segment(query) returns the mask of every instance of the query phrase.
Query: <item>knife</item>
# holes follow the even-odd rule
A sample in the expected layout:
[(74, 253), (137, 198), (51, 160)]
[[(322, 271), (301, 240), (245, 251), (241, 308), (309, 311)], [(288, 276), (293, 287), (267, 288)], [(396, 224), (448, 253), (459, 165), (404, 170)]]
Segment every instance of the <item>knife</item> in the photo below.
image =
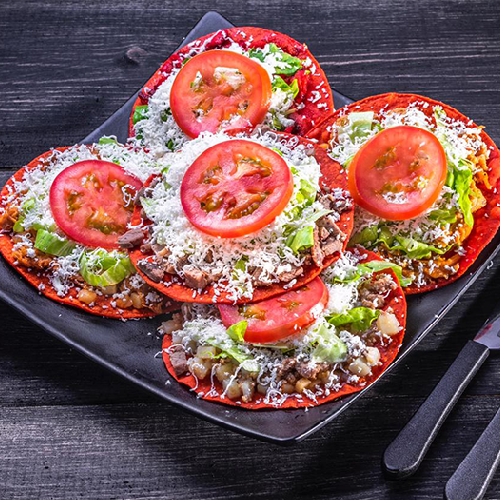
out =
[(386, 449), (383, 458), (383, 467), (388, 479), (400, 479), (410, 476), (416, 472), (441, 427), (463, 392), (475, 375), (488, 356), (490, 351), (500, 349), (500, 311), (494, 316), (489, 318), (479, 331), (474, 340), (468, 341), (458, 356), (429, 396), (391, 444)]
[(445, 489), (445, 500), (480, 500), (484, 495), (495, 473), (500, 461), (500, 409), (489, 424), (470, 452), (458, 467), (447, 483)]

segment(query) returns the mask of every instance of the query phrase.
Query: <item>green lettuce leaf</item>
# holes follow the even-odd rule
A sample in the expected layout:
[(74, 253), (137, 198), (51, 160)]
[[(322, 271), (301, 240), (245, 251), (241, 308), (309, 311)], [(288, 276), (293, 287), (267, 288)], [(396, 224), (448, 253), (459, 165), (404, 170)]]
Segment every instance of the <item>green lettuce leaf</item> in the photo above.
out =
[(288, 93), (292, 94), (292, 98), (295, 99), (299, 92), (300, 91), (297, 79), (294, 79), (290, 85), (285, 82), (280, 76), (277, 76), (273, 79), (272, 86), (273, 89), (280, 89)]
[(126, 278), (135, 271), (128, 256), (120, 252), (109, 252), (103, 249), (98, 249), (83, 252), (79, 262), (80, 268), (80, 273), (86, 282), (93, 286), (102, 287), (121, 283)]
[(314, 230), (313, 226), (306, 226), (299, 229), (288, 237), (285, 243), (287, 246), (291, 248), (294, 253), (297, 253), (308, 248), (312, 247), (314, 243), (314, 235), (313, 237)]
[(458, 203), (464, 217), (464, 222), (471, 227), (474, 225), (474, 221), (470, 197), (471, 191), (471, 186), (473, 175), (470, 167), (471, 163), (467, 160), (460, 160), (459, 164), (461, 168), (455, 169), (454, 176), (454, 188), (458, 195)]
[(325, 362), (328, 363), (336, 363), (345, 360), (347, 352), (347, 347), (345, 343), (341, 341), (339, 337), (335, 333), (333, 328), (326, 324), (322, 324), (318, 330), (319, 338), (312, 353), (312, 360), (317, 363)]
[(337, 277), (334, 280), (335, 283), (352, 283), (364, 276), (376, 272), (387, 269), (392, 269), (396, 275), (401, 286), (405, 287), (410, 285), (414, 279), (410, 278), (405, 278), (403, 275), (401, 266), (385, 261), (372, 261), (358, 265), (352, 274), (341, 279)]
[(132, 119), (134, 125), (147, 117), (147, 112), (148, 108), (147, 104), (142, 106), (137, 106), (134, 111)]
[(244, 335), (246, 331), (248, 325), (247, 321), (241, 321), (232, 325), (227, 329), (227, 333), (229, 337), (233, 340), (238, 343), (244, 343)]
[(413, 238), (392, 234), (387, 226), (373, 226), (364, 228), (361, 232), (355, 234), (350, 241), (351, 245), (359, 244), (369, 248), (382, 243), (388, 250), (395, 251), (400, 251), (412, 259), (421, 259), (430, 258), (433, 253), (440, 255), (445, 253), (449, 250), (450, 246), (443, 248), (421, 242)]
[(36, 237), (34, 247), (39, 250), (50, 255), (61, 256), (65, 256), (72, 253), (76, 246), (75, 244), (67, 239), (60, 236), (56, 233), (42, 229), (38, 229)]
[(364, 307), (356, 307), (341, 314), (332, 314), (326, 317), (327, 322), (335, 326), (345, 326), (350, 325), (354, 331), (366, 331), (371, 325), (380, 315), (380, 311)]
[[(275, 54), (276, 59), (284, 64), (277, 68), (276, 73), (278, 74), (290, 76), (294, 75), (298, 70), (302, 69), (302, 61), (298, 58), (290, 55), (282, 50), (275, 44), (271, 43), (269, 46), (269, 53)], [(249, 57), (258, 59), (262, 62), (266, 61), (265, 60), (265, 55), (262, 49), (251, 49), (249, 52)]]
[(116, 139), (117, 138), (111, 137), (101, 137), (98, 142), (99, 145), (112, 144), (118, 145), (119, 144)]
[(374, 122), (374, 111), (365, 111), (363, 112), (353, 112), (348, 115), (349, 121), (347, 127), (342, 127), (341, 130), (343, 129), (347, 131), (348, 135), (353, 143), (357, 137), (361, 139), (367, 137), (370, 133), (372, 129)]
[(21, 206), (20, 215), (17, 220), (13, 227), (13, 232), (20, 233), (25, 231), (24, 223), (26, 218), (26, 215), (35, 207), (36, 203), (35, 198), (30, 198), (24, 202)]
[(226, 331), (230, 340), (227, 342), (221, 342), (212, 338), (207, 340), (207, 343), (221, 350), (221, 353), (216, 356), (217, 358), (224, 357), (230, 357), (248, 371), (260, 371), (260, 366), (251, 355), (243, 351), (239, 345), (240, 344), (244, 343), (244, 336), (247, 326), (247, 321), (241, 321), (241, 322), (231, 325)]
[(435, 220), (443, 224), (447, 223), (452, 224), (457, 221), (457, 210), (453, 207), (448, 208), (441, 208), (433, 210), (429, 215), (429, 219)]

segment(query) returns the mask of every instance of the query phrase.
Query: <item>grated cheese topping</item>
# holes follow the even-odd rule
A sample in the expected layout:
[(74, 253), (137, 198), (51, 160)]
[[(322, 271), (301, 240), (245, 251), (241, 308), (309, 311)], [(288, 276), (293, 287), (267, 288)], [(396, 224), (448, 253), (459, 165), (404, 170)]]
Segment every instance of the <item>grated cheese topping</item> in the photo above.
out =
[[(313, 227), (318, 216), (326, 212), (323, 206), (317, 199), (308, 206), (302, 208), (297, 197), (304, 181), (319, 193), (321, 172), (319, 163), (299, 141), (295, 136), (289, 139), (278, 136), (273, 132), (265, 132), (244, 138), (267, 147), (279, 150), (293, 173), (294, 192), (289, 203), (275, 221), (256, 232), (239, 238), (223, 239), (205, 234), (191, 225), (183, 210), (180, 194), (181, 183), (186, 170), (206, 149), (222, 142), (238, 139), (221, 132), (215, 135), (204, 134), (186, 144), (181, 152), (167, 154), (160, 161), (165, 167), (161, 179), (142, 201), (143, 210), (152, 223), (152, 243), (167, 246), (170, 252), (166, 262), (175, 267), (177, 275), (183, 277), (186, 269), (194, 267), (215, 276), (219, 276), (215, 288), (216, 294), (222, 291), (228, 292), (233, 300), (243, 297), (252, 298), (254, 289), (251, 270), (257, 267), (263, 269), (259, 278), (265, 285), (280, 282), (280, 274), (291, 271), (304, 263), (305, 255), (295, 252), (285, 244), (289, 233), (309, 225)], [(342, 205), (350, 196), (340, 188), (331, 192)], [(333, 211), (329, 214), (337, 221), (340, 217), (338, 212)], [(294, 209), (301, 207), (298, 215)], [(206, 258), (210, 253), (211, 259)]]
[[(266, 395), (258, 396), (254, 402), (258, 402), (260, 397), (263, 402), (278, 407), (290, 397), (301, 397), (296, 392), (290, 393), (283, 392), (283, 385), (287, 382), (280, 376), (287, 359), (294, 357), (298, 363), (304, 363), (313, 368), (322, 363), (314, 357), (314, 347), (324, 342), (320, 334), (322, 326), (327, 326), (345, 345), (347, 349), (343, 361), (330, 365), (331, 373), (325, 383), (313, 390), (305, 390), (304, 394), (315, 401), (320, 397), (339, 390), (344, 383), (357, 384), (361, 378), (348, 368), (354, 362), (368, 362), (365, 357), (376, 339), (375, 345), (386, 345), (393, 342), (392, 338), (382, 334), (374, 323), (368, 331), (353, 333), (342, 327), (336, 327), (327, 323), (326, 317), (332, 314), (341, 314), (359, 305), (359, 291), (364, 279), (352, 283), (334, 284), (335, 278), (341, 278), (350, 274), (364, 257), (357, 252), (347, 252), (332, 266), (320, 275), (329, 290), (329, 303), (314, 314), (316, 321), (295, 335), (280, 341), (278, 346), (268, 348), (263, 345), (255, 345), (247, 343), (236, 343), (229, 336), (216, 307), (198, 304), (186, 304), (183, 309), (185, 320), (181, 328), (171, 332), (173, 344), (180, 344), (189, 356), (196, 357), (198, 347), (206, 345), (217, 346), (222, 352), (229, 351), (236, 345), (243, 356), (253, 361), (243, 363), (233, 376), (236, 381), (240, 368), (259, 373), (255, 378), (256, 383), (266, 386)], [(218, 390), (213, 377), (214, 365), (212, 372), (210, 394), (225, 397), (225, 393)]]
[[(135, 124), (136, 135), (132, 140), (138, 145), (147, 147), (154, 155), (160, 156), (166, 153), (180, 149), (190, 138), (184, 134), (175, 121), (170, 110), (170, 93), (174, 81), (183, 64), (179, 63), (150, 97), (144, 119)], [(291, 116), (295, 99), (292, 92), (277, 88), (273, 85), (270, 107), (264, 119), (263, 124), (275, 130), (283, 130), (294, 125), (295, 122)], [(261, 65), (269, 75), (271, 82), (274, 82), (282, 69), (287, 66), (286, 62), (281, 61), (277, 54), (270, 51), (271, 44), (267, 44), (262, 48), (258, 58), (251, 50), (249, 41), (246, 49), (233, 42), (223, 49), (239, 53), (247, 57)], [(217, 68), (217, 75), (229, 75), (232, 86), (241, 85), (241, 77), (234, 68)], [(207, 41), (202, 45), (193, 44), (193, 49), (182, 59), (185, 60), (204, 51)], [(302, 63), (303, 68), (309, 68), (311, 63), (308, 57)]]
[[(2, 208), (3, 213), (7, 207), (14, 206), (19, 208), (24, 217), (22, 224), (25, 232), (14, 235), (17, 241), (14, 245), (14, 251), (24, 247), (28, 257), (38, 260), (34, 246), (34, 239), (26, 232), (32, 229), (36, 230), (40, 227), (57, 229), (51, 210), (49, 196), (51, 186), (56, 177), (64, 170), (77, 162), (87, 160), (102, 160), (117, 163), (127, 172), (144, 181), (159, 170), (158, 164), (150, 155), (142, 149), (118, 144), (112, 136), (102, 143), (90, 146), (78, 145), (68, 148), (63, 151), (55, 149), (35, 168), (26, 170), (21, 180), (15, 180)], [(74, 277), (80, 275), (80, 268), (79, 261), (86, 247), (80, 244), (76, 244), (72, 252), (65, 256), (50, 256), (52, 260), (45, 271), (52, 285), (60, 297), (65, 297), (70, 289), (75, 289)], [(145, 283), (139, 275), (135, 274), (130, 279), (130, 285), (132, 289), (141, 287)], [(30, 201), (30, 209), (24, 212), (21, 207)], [(120, 256), (119, 252), (111, 250), (110, 255), (116, 258)], [(158, 302), (158, 298), (150, 297), (147, 303)], [(118, 293), (113, 296), (119, 298), (123, 297), (123, 293)]]
[[(352, 159), (360, 149), (365, 144), (381, 130), (403, 125), (418, 127), (426, 130), (435, 135), (443, 147), (446, 154), (449, 172), (470, 169), (475, 174), (475, 166), (467, 160), (484, 152), (486, 148), (481, 138), (481, 128), (449, 117), (441, 106), (432, 107), (433, 117), (424, 113), (421, 108), (429, 108), (428, 103), (418, 101), (403, 109), (381, 110), (373, 117), (371, 127), (363, 129), (363, 134), (356, 133), (356, 125), (351, 118), (352, 113), (357, 113), (355, 108), (340, 114), (341, 118), (332, 127), (332, 138), (329, 148), (329, 155), (347, 169)], [(443, 253), (452, 248), (458, 248), (461, 243), (460, 229), (464, 226), (463, 215), (458, 193), (452, 186), (444, 186), (436, 202), (427, 210), (413, 219), (401, 221), (386, 221), (357, 206), (355, 210), (355, 220), (353, 234), (353, 241), (357, 242), (356, 237), (363, 229), (377, 226), (386, 228), (392, 236), (401, 236), (437, 248)], [(405, 203), (405, 193), (386, 193), (385, 198), (392, 203)], [(414, 261), (403, 253), (391, 256), (396, 262), (404, 266)], [(457, 213), (458, 219), (454, 222), (443, 218), (442, 213)], [(423, 284), (427, 282), (423, 273), (419, 271), (416, 284)]]

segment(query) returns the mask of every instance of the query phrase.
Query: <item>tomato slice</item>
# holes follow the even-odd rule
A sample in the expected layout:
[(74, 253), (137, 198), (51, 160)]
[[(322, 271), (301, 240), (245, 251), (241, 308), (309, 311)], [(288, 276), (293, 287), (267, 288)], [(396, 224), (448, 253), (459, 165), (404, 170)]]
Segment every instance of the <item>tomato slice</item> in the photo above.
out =
[(226, 328), (241, 321), (247, 321), (247, 328), (244, 336), (245, 342), (256, 343), (272, 343), (297, 333), (314, 322), (316, 318), (311, 312), (314, 306), (320, 304), (325, 308), (329, 297), (327, 288), (319, 277), (309, 283), (295, 290), (290, 291), (276, 297), (252, 304), (236, 305), (230, 305), (222, 304), (218, 306), (223, 323)]
[(399, 126), (381, 131), (364, 145), (355, 156), (349, 166), (349, 187), (354, 200), (360, 206), (379, 217), (390, 220), (404, 220), (413, 218), (423, 212), (435, 203), (445, 182), (447, 173), (447, 159), (443, 148), (435, 135), (425, 129), (409, 126)]
[(113, 163), (99, 160), (87, 160), (78, 162), (62, 171), (54, 180), (50, 190), (50, 203), (52, 214), (57, 225), (70, 239), (89, 247), (118, 248), (117, 240), (126, 230), (133, 211), (135, 195), (142, 186), (141, 181), (134, 176), (126, 173), (122, 167)]
[(170, 96), (170, 105), (173, 117), (185, 134), (194, 139), (202, 132), (207, 131), (213, 133), (219, 130), (252, 128), (262, 122), (269, 108), (272, 95), (272, 88), (270, 78), (266, 70), (258, 63), (247, 57), (232, 51), (222, 50), (210, 50), (195, 56), (186, 63), (177, 75), (172, 86)]
[(185, 172), (181, 186), (181, 200), (184, 211), (189, 221), (200, 230), (208, 234), (225, 238), (238, 237), (252, 233), (271, 223), (282, 211), (289, 201), (293, 192), (293, 178), (289, 167), (279, 154), (270, 149), (248, 140), (229, 140), (205, 150)]

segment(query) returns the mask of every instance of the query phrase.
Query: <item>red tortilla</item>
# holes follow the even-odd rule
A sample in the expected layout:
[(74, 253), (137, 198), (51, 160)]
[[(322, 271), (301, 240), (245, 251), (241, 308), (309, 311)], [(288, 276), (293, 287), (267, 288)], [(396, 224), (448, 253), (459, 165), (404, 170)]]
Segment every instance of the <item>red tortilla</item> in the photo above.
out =
[[(143, 254), (139, 248), (135, 248), (129, 253), (132, 262), (147, 283), (169, 297), (180, 302), (189, 302), (213, 304), (215, 295), (212, 285), (207, 286), (201, 294), (194, 294), (194, 289), (187, 287), (169, 274), (165, 274), (162, 283), (156, 283), (151, 280), (140, 271), (137, 265), (140, 260), (154, 261), (152, 254)], [(330, 159), (324, 149), (301, 137), (296, 137), (300, 144), (314, 149), (316, 159), (320, 163), (322, 176), (320, 182), (323, 187), (347, 189), (347, 181), (344, 169)], [(311, 281), (321, 273), (322, 269), (332, 265), (342, 254), (338, 252), (325, 258), (321, 267), (312, 264), (304, 267), (304, 273), (290, 289), (295, 289)], [(251, 299), (244, 298), (237, 301), (239, 303), (257, 302), (283, 293), (283, 283), (256, 288)], [(346, 248), (348, 240), (352, 231), (354, 207), (352, 207), (341, 213), (337, 226), (346, 236), (343, 246), (342, 251)], [(140, 207), (136, 207), (132, 219), (132, 225), (137, 226), (143, 223)], [(235, 303), (234, 299), (230, 299), (225, 291), (217, 295), (217, 303)], [(284, 133), (272, 132), (283, 136), (288, 140), (294, 136)], [(146, 188), (154, 178), (150, 178), (145, 184)]]
[[(32, 285), (41, 293), (47, 297), (57, 302), (77, 307), (93, 314), (106, 317), (120, 319), (126, 319), (156, 316), (156, 313), (147, 308), (139, 309), (134, 308), (122, 309), (111, 307), (112, 298), (107, 296), (97, 296), (96, 302), (92, 307), (78, 300), (76, 289), (71, 289), (65, 297), (61, 297), (57, 295), (56, 291), (43, 271), (30, 270), (30, 269), (17, 263), (13, 255), (13, 250), (14, 244), (10, 233), (0, 232), (0, 251), (8, 263)], [(0, 193), (0, 206), (4, 207), (6, 203), (6, 199), (9, 194), (9, 186), (13, 189), (14, 181), (21, 181), (26, 170), (30, 170), (37, 167), (41, 164), (51, 155), (53, 150), (50, 150), (34, 159), (26, 166), (17, 171), (7, 182)], [(171, 312), (180, 309), (180, 305), (170, 300), (166, 304), (163, 312)], [(67, 147), (53, 148), (60, 151), (68, 149)]]
[[(172, 345), (171, 335), (164, 335), (163, 344), (163, 361), (170, 375), (177, 381), (187, 386), (205, 400), (236, 406), (251, 410), (298, 408), (316, 406), (362, 390), (377, 380), (397, 356), (405, 331), (407, 309), (405, 296), (403, 290), (399, 286), (391, 292), (383, 310), (387, 310), (390, 306), (403, 328), (397, 336), (392, 337), (393, 341), (389, 344), (376, 346), (380, 349), (380, 364), (372, 368), (372, 374), (368, 377), (360, 380), (359, 385), (344, 384), (339, 391), (330, 393), (328, 396), (320, 397), (317, 402), (309, 398), (305, 394), (301, 396), (301, 401), (294, 397), (289, 397), (281, 406), (277, 407), (259, 400), (247, 403), (233, 401), (228, 398), (223, 399), (219, 396), (213, 396), (207, 395), (211, 388), (210, 376), (198, 382), (192, 374), (178, 377), (172, 367), (167, 349)], [(382, 260), (377, 254), (363, 250), (363, 254), (367, 257), (359, 262), (368, 262), (374, 260)], [(396, 283), (398, 283), (397, 277), (391, 269), (385, 269), (374, 274), (384, 273), (391, 275)], [(214, 384), (222, 393), (222, 385), (214, 378)]]
[(133, 106), (129, 124), (129, 136), (134, 138), (135, 134), (133, 122), (133, 115), (136, 107), (146, 105), (159, 86), (166, 80), (173, 70), (180, 68), (184, 59), (191, 57), (201, 52), (216, 49), (223, 49), (227, 47), (233, 42), (245, 49), (256, 48), (261, 48), (269, 43), (273, 43), (289, 54), (303, 60), (309, 58), (313, 64), (308, 68), (311, 73), (306, 74), (303, 69), (298, 71), (292, 79), (298, 78), (300, 91), (296, 102), (305, 106), (290, 116), (296, 122), (292, 129), (285, 131), (299, 135), (305, 135), (309, 130), (334, 111), (333, 96), (326, 77), (318, 62), (311, 53), (305, 44), (302, 44), (288, 36), (274, 31), (253, 27), (243, 27), (220, 30), (200, 38), (190, 43), (172, 55), (148, 81), (139, 94)]
[[(455, 281), (474, 263), (479, 254), (494, 237), (500, 225), (500, 151), (486, 132), (482, 129), (481, 138), (491, 153), (487, 162), (489, 168), (488, 175), (492, 190), (487, 190), (483, 184), (477, 184), (487, 202), (486, 206), (480, 209), (474, 213), (474, 226), (471, 233), (462, 244), (465, 254), (458, 260), (459, 268), (456, 274), (447, 279), (439, 278), (428, 284), (422, 286), (410, 285), (404, 289), (407, 294), (421, 293), (439, 288)], [(330, 136), (331, 127), (340, 117), (353, 111), (385, 111), (397, 108), (405, 108), (414, 103), (427, 103), (427, 107), (419, 106), (419, 109), (429, 116), (433, 116), (433, 107), (441, 106), (452, 119), (466, 123), (472, 127), (478, 127), (474, 122), (454, 108), (435, 100), (415, 94), (388, 93), (366, 98), (338, 110), (307, 134), (308, 138), (317, 140), (326, 148), (330, 141)]]

